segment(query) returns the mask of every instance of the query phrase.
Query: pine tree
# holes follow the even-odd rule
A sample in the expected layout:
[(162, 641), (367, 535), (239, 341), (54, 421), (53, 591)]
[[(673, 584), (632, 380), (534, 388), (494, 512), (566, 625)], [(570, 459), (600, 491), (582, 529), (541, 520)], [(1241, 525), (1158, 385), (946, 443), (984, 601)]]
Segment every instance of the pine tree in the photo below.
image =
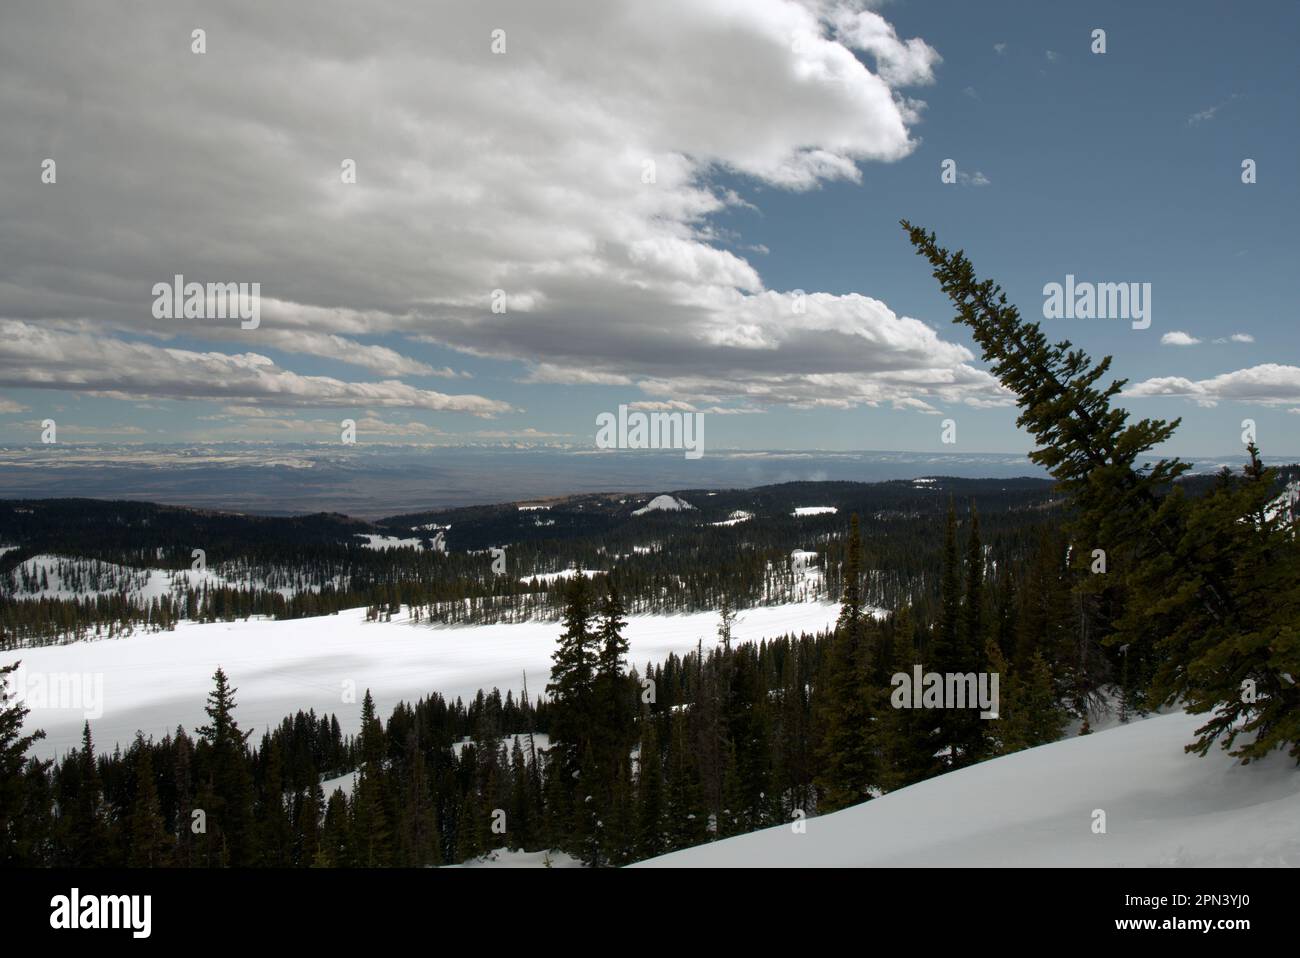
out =
[(30, 782), (37, 777), (43, 780), (48, 763), (36, 763), (30, 774), (24, 774), (30, 763), (25, 754), (32, 744), (45, 736), (41, 729), (22, 736), (22, 727), (29, 710), (12, 690), (13, 677), (22, 663), (18, 661), (8, 665), (0, 665), (0, 866), (38, 865), (39, 850), (32, 845), (37, 836), (32, 819), (33, 806)]
[[(883, 710), (881, 736), (884, 752), (883, 786), (890, 792), (930, 777), (941, 771), (937, 754), (942, 744), (939, 718), (932, 709), (891, 707)], [(932, 663), (921, 654), (919, 641), (920, 627), (914, 617), (910, 606), (904, 606), (893, 620), (893, 675), (903, 675), (911, 682), (918, 665), (923, 673), (932, 669)]]
[(689, 747), (684, 712), (678, 711), (672, 717), (666, 768), (664, 821), (666, 825), (667, 851), (699, 845), (708, 839), (707, 810), (702, 799), (692, 751)]
[(285, 803), (285, 787), (281, 751), (278, 741), (273, 737), (265, 747), (266, 767), (261, 799), (256, 808), (258, 828), (261, 834), (260, 847), (262, 864), (269, 867), (287, 867), (291, 864), (292, 844), (290, 819)]
[(648, 712), (643, 712), (641, 723), (642, 736), (638, 762), (636, 848), (638, 859), (644, 859), (657, 856), (664, 851), (663, 794), (664, 789), (662, 761), (659, 746), (656, 722), (650, 718)]
[(596, 761), (601, 779), (600, 786), (603, 802), (611, 799), (615, 782), (627, 772), (628, 758), (633, 732), (633, 698), (624, 669), (629, 642), (621, 633), (626, 625), (622, 602), (612, 575), (607, 581), (606, 593), (602, 603), (597, 638), (599, 650), (592, 692), (596, 701), (596, 726), (592, 731), (597, 750)]
[(385, 733), (377, 714), (371, 693), (368, 688), (363, 698), (360, 737), (360, 755), (362, 762), (352, 803), (350, 828), (352, 839), (350, 845), (351, 863), (358, 867), (379, 867), (391, 864), (391, 830), (385, 802), (388, 777), (385, 772)]
[(861, 597), (861, 533), (857, 513), (851, 516), (840, 611), (830, 648), (829, 659), (814, 698), (820, 732), (817, 812), (822, 814), (870, 799), (872, 788), (881, 785), (881, 771), (873, 726), (880, 706), (881, 692), (870, 681), (872, 670), (870, 640)]
[(327, 802), (320, 842), (313, 864), (314, 867), (342, 867), (350, 864), (351, 831), (348, 812), (348, 802), (341, 789), (334, 789)]
[(1067, 714), (1056, 701), (1051, 672), (1042, 656), (1036, 653), (1025, 665), (1013, 671), (1006, 685), (1001, 718), (1002, 750), (1008, 752), (1049, 743), (1060, 738), (1067, 723)]
[(76, 790), (73, 796), (69, 825), (71, 861), (77, 867), (90, 867), (110, 864), (110, 836), (107, 804), (104, 799), (92, 735), (88, 721), (83, 724), (82, 746), (76, 757)]
[[(1125, 601), (1108, 643), (1146, 646), (1161, 664), (1152, 684), (1153, 701), (1181, 701), (1191, 714), (1213, 713), (1188, 749), (1203, 755), (1217, 740), (1230, 749), (1243, 731), (1251, 740), (1231, 753), (1249, 759), (1283, 746), (1300, 762), (1300, 685), (1291, 684), (1300, 650), (1294, 627), (1300, 581), (1295, 532), (1264, 519), (1264, 505), (1275, 488), (1274, 473), (1261, 467), (1252, 442), (1243, 480), (1223, 483), (1193, 503), (1174, 482), (1190, 467), (1176, 457), (1138, 466), (1141, 459), (1172, 436), (1181, 422), (1145, 419), (1130, 425), (1127, 411), (1111, 405), (1126, 381), (1097, 385), (1109, 372), (1110, 356), (1097, 363), (1067, 341), (1050, 346), (1038, 323), (1026, 323), (992, 280), (977, 281), (969, 259), (938, 246), (934, 234), (902, 222), (917, 253), (927, 258), (941, 287), (957, 307), (955, 321), (969, 326), (995, 376), (1015, 395), (1022, 411), (1017, 424), (1032, 432), (1039, 446), (1029, 456), (1053, 475), (1074, 506), (1071, 527), (1083, 555), (1102, 551)], [(1265, 567), (1284, 576), (1274, 589), (1262, 591), (1238, 570)], [(1088, 588), (1093, 595), (1108, 588), (1104, 579)]]
[(564, 629), (551, 660), (551, 682), (545, 687), (551, 696), (551, 761), (564, 789), (572, 793), (573, 785), (595, 728), (594, 682), (598, 659), (597, 640), (590, 628), (591, 602), (588, 578), (578, 574), (569, 580), (564, 615)]
[(205, 710), (210, 722), (198, 729), (201, 745), (205, 746), (204, 760), (207, 771), (201, 806), (206, 813), (208, 835), (205, 844), (210, 856), (215, 855), (221, 863), (239, 867), (254, 864), (256, 857), (253, 811), (253, 790), (245, 744), (248, 734), (240, 730), (234, 718), (236, 689), (230, 687), (224, 671), (219, 667), (214, 675), (214, 689), (209, 695)]
[(166, 830), (160, 806), (155, 779), (150, 746), (138, 733), (134, 746), (135, 756), (135, 796), (130, 813), (128, 831), (130, 838), (127, 863), (130, 867), (160, 867), (170, 864), (170, 851), (171, 839)]

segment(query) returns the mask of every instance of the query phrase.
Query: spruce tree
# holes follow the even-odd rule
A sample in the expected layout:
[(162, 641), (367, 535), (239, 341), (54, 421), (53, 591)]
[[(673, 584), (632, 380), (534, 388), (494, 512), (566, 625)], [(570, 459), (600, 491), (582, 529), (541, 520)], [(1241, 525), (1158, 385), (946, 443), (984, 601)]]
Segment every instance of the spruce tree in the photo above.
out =
[[(1112, 404), (1127, 383), (1123, 379), (1098, 386), (1110, 369), (1110, 356), (1096, 363), (1066, 340), (1050, 345), (1038, 323), (1025, 322), (992, 280), (978, 281), (966, 255), (939, 247), (934, 234), (903, 221), (904, 230), (958, 310), (954, 321), (969, 326), (995, 376), (1014, 394), (1022, 411), (1018, 421), (1038, 442), (1029, 458), (1048, 469), (1073, 505), (1071, 527), (1081, 556), (1106, 555), (1108, 572), (1125, 602), (1107, 642), (1146, 647), (1160, 664), (1150, 691), (1155, 702), (1181, 702), (1191, 714), (1213, 713), (1187, 749), (1203, 754), (1219, 739), (1228, 750), (1243, 732), (1250, 739), (1231, 753), (1249, 759), (1283, 746), (1300, 762), (1300, 685), (1290, 683), (1300, 665), (1300, 639), (1294, 629), (1300, 583), (1296, 530), (1266, 519), (1264, 505), (1276, 491), (1275, 474), (1259, 465), (1253, 442), (1242, 479), (1225, 482), (1193, 502), (1176, 482), (1190, 467), (1178, 458), (1141, 461), (1174, 434), (1180, 422), (1145, 419), (1130, 424), (1128, 412)], [(1282, 578), (1264, 591), (1242, 569), (1261, 572), (1266, 568)], [(1099, 579), (1088, 588), (1094, 594), (1108, 589), (1108, 579)]]
[(656, 723), (650, 719), (648, 712), (644, 712), (641, 723), (642, 736), (638, 762), (636, 844), (637, 858), (643, 859), (657, 856), (665, 850), (663, 814), (664, 791), (663, 770)]
[(209, 854), (215, 854), (224, 865), (243, 866), (254, 864), (256, 857), (253, 812), (253, 790), (245, 743), (249, 733), (240, 730), (234, 716), (236, 689), (230, 687), (226, 674), (219, 666), (214, 675), (214, 689), (209, 695), (205, 710), (210, 722), (197, 730), (202, 744), (206, 746), (204, 758), (207, 770), (204, 795), (207, 802), (206, 812)]
[(861, 594), (861, 537), (858, 515), (851, 515), (849, 538), (845, 560), (841, 610), (836, 626), (822, 680), (815, 692), (815, 704), (820, 732), (817, 810), (821, 813), (832, 811), (869, 799), (872, 786), (879, 786), (881, 778), (873, 726), (881, 695), (869, 680), (871, 669), (869, 641)]
[[(28, 710), (18, 695), (14, 694), (11, 683), (22, 662), (15, 662), (9, 665), (0, 665), (0, 866), (38, 865), (38, 850), (31, 845), (36, 832), (31, 826), (32, 797), (30, 786), (33, 777), (23, 774), (29, 763), (26, 753), (33, 743), (45, 736), (40, 729), (23, 736), (22, 729)], [(35, 771), (43, 780), (47, 763), (36, 763)]]
[(129, 840), (127, 862), (130, 867), (160, 867), (170, 864), (170, 851), (171, 839), (166, 830), (158, 797), (150, 746), (138, 733), (133, 748), (135, 753), (134, 784), (135, 795), (130, 813), (128, 827)]
[(71, 863), (79, 867), (91, 867), (111, 864), (110, 841), (107, 804), (104, 797), (91, 730), (88, 721), (83, 723), (82, 745), (76, 757), (75, 766), (76, 771), (75, 788), (69, 818)]
[(596, 638), (590, 627), (591, 610), (588, 580), (580, 574), (573, 576), (568, 585), (563, 631), (554, 654), (550, 682), (546, 688), (552, 699), (552, 750), (557, 746), (575, 762), (580, 761), (582, 749), (589, 739), (593, 725), (593, 686), (597, 662)]

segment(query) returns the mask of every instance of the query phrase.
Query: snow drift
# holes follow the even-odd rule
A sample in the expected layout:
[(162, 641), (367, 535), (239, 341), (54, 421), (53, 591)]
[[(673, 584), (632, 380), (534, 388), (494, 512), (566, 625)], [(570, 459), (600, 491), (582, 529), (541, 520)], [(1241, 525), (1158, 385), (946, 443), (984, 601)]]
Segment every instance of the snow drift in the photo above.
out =
[[(1009, 866), (1300, 866), (1300, 769), (1282, 752), (1244, 766), (1217, 748), (1203, 758), (1183, 752), (1205, 717), (1179, 713), (1160, 716), (1005, 756), (904, 788), (872, 801), (805, 822), (802, 834), (785, 825), (692, 848), (640, 863), (644, 867)], [(1105, 832), (1094, 831), (1100, 813), (1104, 813)]]

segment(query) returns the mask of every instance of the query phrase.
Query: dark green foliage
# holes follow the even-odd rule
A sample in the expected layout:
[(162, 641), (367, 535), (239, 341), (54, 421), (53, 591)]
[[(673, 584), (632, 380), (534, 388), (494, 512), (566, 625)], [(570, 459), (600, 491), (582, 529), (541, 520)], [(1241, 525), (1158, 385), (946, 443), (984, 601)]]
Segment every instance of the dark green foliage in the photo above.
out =
[(1264, 469), (1252, 442), (1240, 477), (1226, 472), (1206, 493), (1192, 498), (1179, 480), (1190, 467), (1176, 458), (1145, 462), (1145, 456), (1172, 437), (1180, 422), (1144, 419), (1132, 424), (1126, 411), (1112, 402), (1126, 385), (1123, 379), (1100, 385), (1110, 369), (1110, 356), (1096, 362), (1066, 341), (1050, 345), (1037, 322), (1025, 322), (992, 280), (978, 281), (966, 255), (939, 247), (933, 234), (903, 222), (910, 239), (958, 310), (954, 321), (968, 326), (996, 376), (1015, 396), (1022, 411), (1018, 421), (1038, 442), (1030, 457), (1049, 470), (1071, 503), (1076, 568), (1091, 570), (1089, 560), (1104, 553), (1108, 569), (1074, 585), (1079, 627), (1073, 651), (1073, 669), (1067, 680), (1076, 710), (1083, 714), (1098, 682), (1094, 621), (1108, 628), (1107, 643), (1128, 646), (1130, 658), (1156, 663), (1149, 693), (1151, 703), (1181, 702), (1192, 714), (1211, 714), (1188, 749), (1203, 754), (1217, 741), (1247, 761), (1282, 747), (1300, 761), (1300, 685), (1294, 684), (1300, 651), (1295, 625), (1300, 599), (1300, 547), (1294, 519), (1267, 515), (1266, 505), (1277, 492), (1276, 473)]

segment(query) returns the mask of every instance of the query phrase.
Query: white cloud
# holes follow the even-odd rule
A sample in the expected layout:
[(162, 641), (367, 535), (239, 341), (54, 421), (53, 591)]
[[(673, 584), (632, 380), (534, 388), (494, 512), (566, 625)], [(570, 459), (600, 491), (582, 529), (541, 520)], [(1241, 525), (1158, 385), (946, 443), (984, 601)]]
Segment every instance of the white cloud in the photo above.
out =
[(1234, 333), (1230, 338), (1232, 342), (1241, 343), (1255, 343), (1255, 338), (1252, 334), (1238, 333)]
[(1225, 101), (1202, 110), (1193, 113), (1189, 115), (1187, 122), (1189, 126), (1196, 126), (1214, 119), (1220, 110), (1239, 97), (1239, 94), (1233, 94)]
[[(701, 403), (834, 405), (904, 401), (1002, 403), (1006, 396), (965, 350), (867, 296), (819, 294), (818, 308), (792, 323), (788, 294), (771, 292), (749, 260), (716, 244), (709, 217), (748, 200), (709, 184), (718, 170), (741, 174), (766, 186), (796, 191), (861, 178), (860, 164), (905, 159), (924, 105), (901, 89), (933, 83), (940, 54), (856, 2), (690, 0), (427, 5), (391, 0), (368, 3), (362, 23), (350, 2), (321, 0), (309, 19), (273, 4), (236, 0), (205, 12), (209, 53), (189, 53), (190, 12), (161, 7), (145, 26), (84, 0), (66, 9), (24, 4), (7, 13), (0, 45), (0, 110), (8, 119), (0, 163), (20, 169), (49, 126), (34, 104), (77, 102), (58, 122), (59, 185), (15, 181), (0, 196), (8, 243), (0, 289), (0, 315), (18, 323), (18, 341), (0, 349), (4, 383), (100, 393), (304, 406), (365, 403), (488, 414), (506, 407), (490, 397), (446, 395), (401, 382), (405, 378), (456, 375), (394, 349), (409, 340), (525, 365), (525, 382), (638, 385), (654, 397)], [(261, 282), (264, 307), (261, 328), (151, 319), (150, 288), (178, 271), (196, 282)], [(267, 360), (266, 349), (349, 363), (380, 379), (369, 384), (300, 374)], [(94, 361), (72, 357), (72, 340), (50, 342), (55, 351), (13, 350), (60, 322), (63, 336), (94, 335)], [(143, 345), (140, 335), (170, 340), (183, 335), (239, 350), (226, 353)], [(507, 53), (491, 54), (490, 32), (507, 30)], [(357, 183), (339, 181), (344, 158), (356, 161)], [(496, 289), (505, 291), (508, 313), (490, 310)]]
[(1006, 50), (1008, 45), (1004, 42), (994, 43), (993, 48), (998, 55), (1003, 55)]
[(1190, 399), (1203, 406), (1213, 406), (1222, 401), (1240, 401), (1271, 405), (1281, 405), (1300, 401), (1300, 367), (1268, 363), (1230, 372), (1206, 379), (1194, 381), (1183, 377), (1157, 377), (1129, 386), (1124, 392), (1125, 397), (1180, 397)]
[(1186, 346), (1198, 345), (1203, 341), (1183, 331), (1171, 331), (1162, 335), (1160, 342), (1163, 345)]
[(280, 368), (268, 357), (254, 353), (232, 354), (192, 351), (42, 328), (30, 323), (0, 319), (0, 385), (22, 385), (70, 389), (119, 399), (196, 398), (227, 400), (281, 407), (315, 405), (337, 407), (374, 406), (419, 408), (487, 416), (510, 411), (509, 404), (474, 395), (451, 395), (416, 388), (398, 381), (350, 382), (322, 376), (305, 376)]

